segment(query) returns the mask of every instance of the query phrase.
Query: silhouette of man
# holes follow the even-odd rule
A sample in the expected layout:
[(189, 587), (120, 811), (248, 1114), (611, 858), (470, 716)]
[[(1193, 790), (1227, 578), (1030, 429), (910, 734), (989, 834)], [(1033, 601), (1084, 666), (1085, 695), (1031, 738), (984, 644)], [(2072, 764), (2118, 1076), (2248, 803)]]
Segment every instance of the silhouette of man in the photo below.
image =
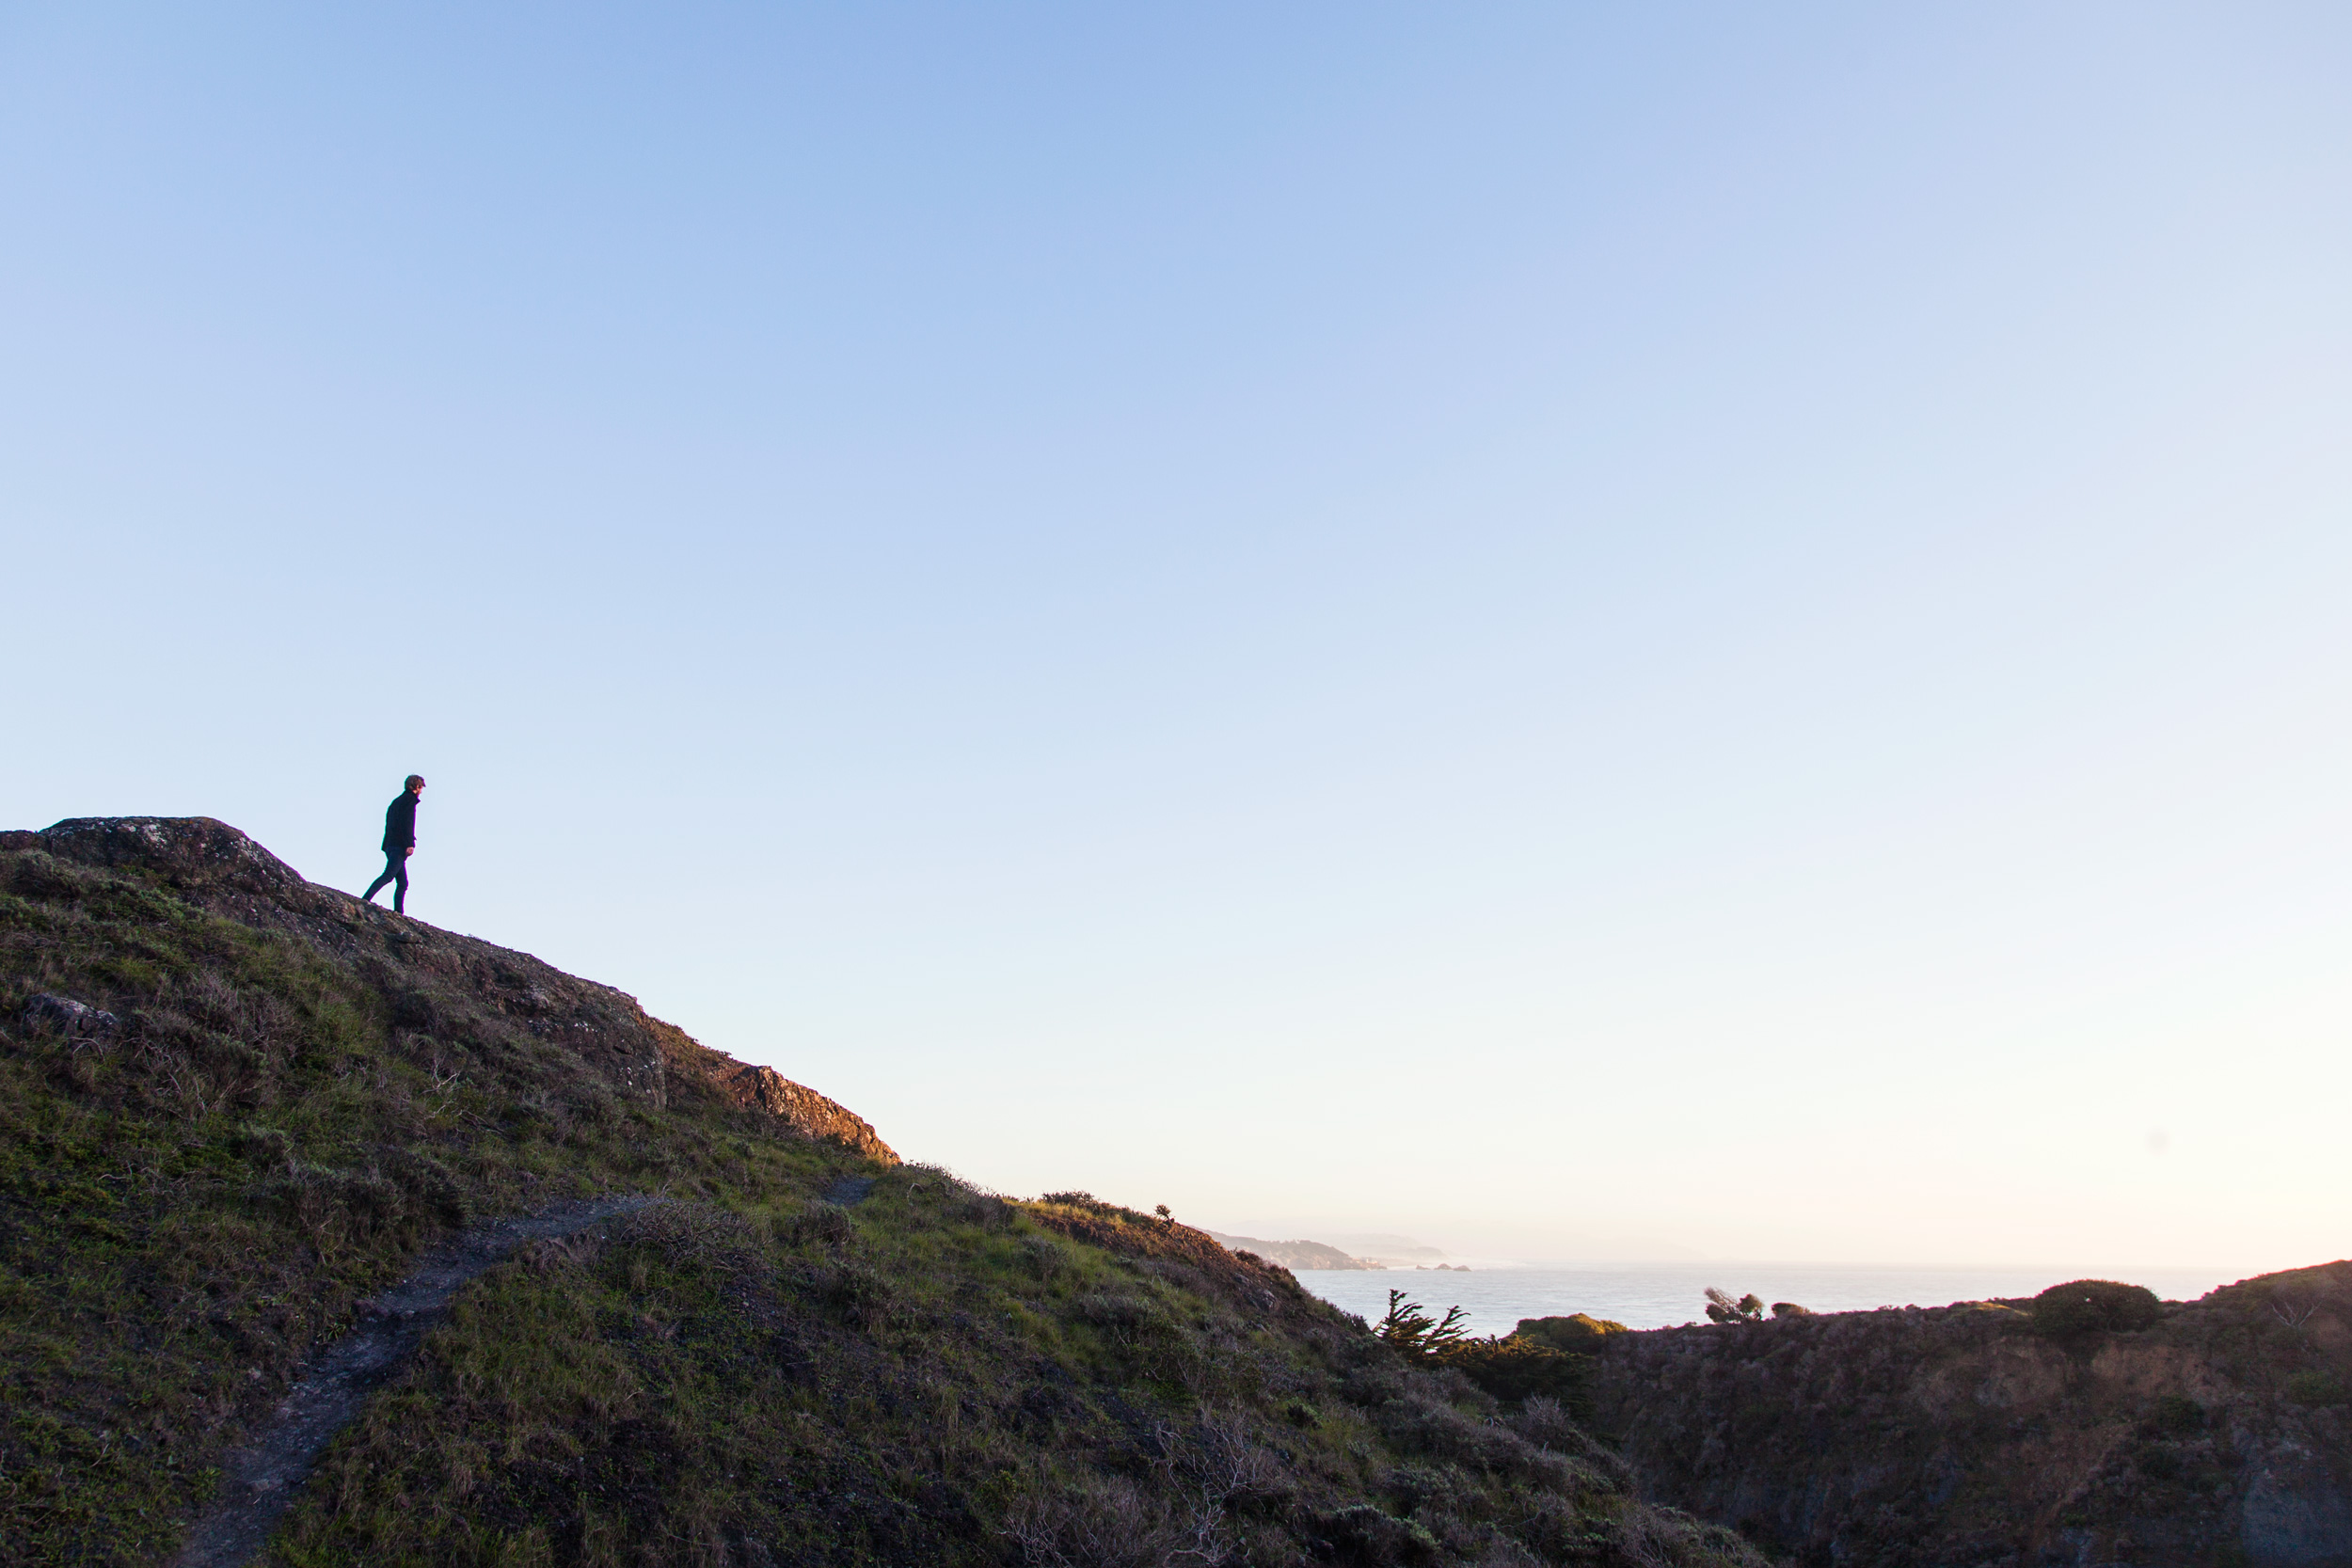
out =
[(362, 902), (372, 902), (376, 893), (388, 883), (394, 884), (394, 911), (405, 914), (405, 898), (408, 884), (405, 862), (416, 847), (415, 816), (426, 782), (420, 774), (406, 777), (402, 793), (394, 798), (387, 809), (382, 847), (387, 858), (386, 867), (362, 896)]

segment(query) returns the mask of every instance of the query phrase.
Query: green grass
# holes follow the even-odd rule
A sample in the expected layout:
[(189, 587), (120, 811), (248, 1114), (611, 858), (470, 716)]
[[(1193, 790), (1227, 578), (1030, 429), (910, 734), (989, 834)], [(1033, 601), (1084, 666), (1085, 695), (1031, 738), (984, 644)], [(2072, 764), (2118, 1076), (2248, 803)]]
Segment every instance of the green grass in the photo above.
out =
[[(664, 1109), (616, 1093), (575, 1057), (446, 983), (438, 993), (285, 932), (215, 915), (153, 879), (15, 850), (0, 858), (0, 1560), (108, 1565), (167, 1560), (230, 1446), (261, 1427), (299, 1365), (456, 1224), (601, 1192), (662, 1192), (674, 1199), (562, 1243), (540, 1243), (469, 1286), (418, 1355), (333, 1447), (273, 1544), (273, 1561), (292, 1564), (1641, 1562), (1753, 1561), (1733, 1538), (1633, 1502), (1619, 1466), (1541, 1398), (1506, 1409), (1456, 1374), (1412, 1366), (1278, 1270), (1232, 1256), (1197, 1231), (1088, 1199), (1009, 1204), (921, 1164), (883, 1168), (680, 1083)], [(22, 1005), (35, 991), (63, 992), (122, 1015), (119, 1037), (97, 1045), (21, 1028)], [(814, 1201), (839, 1175), (859, 1172), (877, 1184), (852, 1212)]]

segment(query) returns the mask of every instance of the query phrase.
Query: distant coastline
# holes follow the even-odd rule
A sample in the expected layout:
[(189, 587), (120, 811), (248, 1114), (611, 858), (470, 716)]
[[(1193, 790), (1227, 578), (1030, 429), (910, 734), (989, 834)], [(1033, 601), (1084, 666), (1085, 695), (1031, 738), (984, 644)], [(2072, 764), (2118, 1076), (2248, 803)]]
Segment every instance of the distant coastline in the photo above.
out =
[(1231, 1251), (1250, 1253), (1286, 1269), (1348, 1272), (1384, 1269), (1388, 1265), (1378, 1260), (1359, 1258), (1327, 1243), (1307, 1240), (1265, 1240), (1208, 1230), (1204, 1233)]

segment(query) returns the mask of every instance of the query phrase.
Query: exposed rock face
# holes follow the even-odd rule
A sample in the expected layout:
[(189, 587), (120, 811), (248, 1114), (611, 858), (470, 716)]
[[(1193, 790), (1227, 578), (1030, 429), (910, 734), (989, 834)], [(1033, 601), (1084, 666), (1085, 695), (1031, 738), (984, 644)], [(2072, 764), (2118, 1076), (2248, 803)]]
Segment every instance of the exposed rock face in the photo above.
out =
[(210, 818), (117, 817), (68, 819), (38, 832), (0, 832), (0, 850), (27, 851), (147, 876), (217, 915), (287, 934), (357, 967), (383, 990), (398, 1025), (431, 1037), (464, 1033), (468, 1018), (489, 1013), (565, 1053), (619, 1096), (662, 1107), (680, 1088), (770, 1111), (800, 1135), (830, 1139), (890, 1164), (898, 1158), (864, 1120), (813, 1090), (701, 1045), (675, 1027), (651, 1018), (627, 993), (565, 974), (531, 956), (392, 913), (341, 891), (311, 883), (235, 828)]
[(737, 1103), (768, 1111), (805, 1137), (829, 1139), (888, 1164), (898, 1164), (898, 1157), (884, 1144), (867, 1122), (831, 1100), (762, 1066), (746, 1066), (720, 1082)]
[(38, 832), (0, 832), (0, 848), (40, 848), (64, 859), (110, 867), (128, 866), (159, 874), (174, 887), (202, 886), (264, 895), (278, 894), (307, 886), (297, 873), (237, 829), (208, 817), (103, 817), (64, 820)]
[(2250, 1564), (2265, 1568), (2352, 1565), (2352, 1265), (2342, 1262), (2230, 1286), (2188, 1306), (2173, 1305), (2147, 1330), (2052, 1338), (2006, 1304), (1793, 1317), (1755, 1323), (1609, 1335), (1594, 1347), (1595, 1426), (1619, 1439), (1645, 1497), (1727, 1525), (1804, 1565)]

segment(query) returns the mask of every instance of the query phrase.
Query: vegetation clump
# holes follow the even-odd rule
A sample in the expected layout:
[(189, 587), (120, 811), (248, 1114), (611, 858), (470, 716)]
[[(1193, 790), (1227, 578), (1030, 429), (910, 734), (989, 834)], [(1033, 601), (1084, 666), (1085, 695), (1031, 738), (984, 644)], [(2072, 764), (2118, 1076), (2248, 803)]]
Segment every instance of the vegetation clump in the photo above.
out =
[(2352, 1386), (2332, 1370), (2325, 1369), (2307, 1369), (2288, 1375), (2282, 1391), (2291, 1402), (2307, 1406), (2341, 1405), (2352, 1402)]
[(1579, 1353), (1591, 1351), (1604, 1336), (1629, 1332), (1626, 1324), (1611, 1320), (1599, 1319), (1584, 1313), (1519, 1320), (1512, 1338), (1533, 1340), (1565, 1352)]
[(2156, 1323), (2163, 1310), (2159, 1299), (2145, 1287), (2111, 1281), (2086, 1279), (2053, 1286), (2033, 1298), (2028, 1310), (2035, 1328), (2047, 1337), (2065, 1338), (2103, 1332), (2130, 1332), (2147, 1328)]
[(1569, 1403), (1580, 1402), (1585, 1387), (1586, 1358), (1570, 1354), (1541, 1338), (1518, 1333), (1505, 1337), (1475, 1337), (1468, 1332), (1462, 1308), (1455, 1305), (1438, 1319), (1401, 1290), (1391, 1289), (1385, 1317), (1372, 1329), (1375, 1337), (1410, 1361), (1436, 1365), (1459, 1375), (1489, 1396), (1509, 1405), (1538, 1397)]
[(1581, 1406), (1585, 1387), (1586, 1358), (1516, 1336), (1468, 1339), (1440, 1355), (1441, 1363), (1457, 1370), (1485, 1392), (1510, 1405), (1536, 1396)]

